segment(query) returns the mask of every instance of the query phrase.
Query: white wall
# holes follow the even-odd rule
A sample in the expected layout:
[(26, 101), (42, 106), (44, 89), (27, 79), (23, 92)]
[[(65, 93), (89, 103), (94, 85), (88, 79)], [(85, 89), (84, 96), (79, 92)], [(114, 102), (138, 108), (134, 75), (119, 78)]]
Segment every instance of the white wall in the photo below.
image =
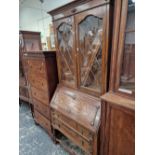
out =
[(47, 12), (53, 9), (63, 5), (67, 3), (73, 1), (71, 0), (44, 0), (44, 3), (40, 3), (40, 1), (38, 0), (22, 0), (22, 4), (20, 1), (19, 12), (19, 29), (22, 30), (36, 31), (40, 31), (41, 32), (41, 36), (42, 42), (46, 42), (46, 37), (49, 36), (49, 24), (52, 23), (52, 19), (51, 16), (47, 14)]

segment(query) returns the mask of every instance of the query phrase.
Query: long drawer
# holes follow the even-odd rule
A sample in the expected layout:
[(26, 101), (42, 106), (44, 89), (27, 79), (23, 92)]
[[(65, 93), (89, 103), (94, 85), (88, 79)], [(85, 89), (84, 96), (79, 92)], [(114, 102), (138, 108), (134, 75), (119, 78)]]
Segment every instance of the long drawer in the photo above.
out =
[(28, 71), (29, 75), (34, 74), (34, 73), (39, 76), (47, 78), (46, 77), (46, 65), (44, 59), (31, 59), (29, 60), (28, 61)]
[(60, 131), (67, 137), (77, 145), (83, 149), (83, 150), (89, 154), (93, 152), (93, 143), (90, 142), (90, 143), (86, 141), (83, 137), (80, 136), (75, 132), (61, 122), (56, 119), (52, 119), (52, 124), (54, 128)]
[(34, 99), (33, 100), (34, 104), (34, 108), (38, 110), (36, 111), (38, 111), (42, 114), (47, 118), (50, 120), (50, 107), (45, 105)]
[(28, 78), (29, 78), (29, 81), (32, 87), (34, 87), (47, 92), (48, 90), (48, 88), (47, 79), (36, 75), (37, 74), (30, 74)]
[(34, 109), (34, 117), (36, 122), (40, 125), (46, 130), (47, 130), (47, 131), (51, 136), (51, 128), (50, 121), (38, 112), (37, 109)]
[(37, 89), (38, 88), (32, 87), (31, 88), (32, 97), (37, 100), (41, 102), (46, 105), (49, 105), (49, 98), (48, 93)]
[(51, 116), (52, 120), (53, 118), (56, 119), (57, 119), (64, 123), (64, 124), (68, 126), (74, 130), (85, 139), (89, 142), (93, 141), (93, 133), (82, 126), (74, 121), (67, 117), (62, 114), (61, 114), (53, 109), (52, 108)]

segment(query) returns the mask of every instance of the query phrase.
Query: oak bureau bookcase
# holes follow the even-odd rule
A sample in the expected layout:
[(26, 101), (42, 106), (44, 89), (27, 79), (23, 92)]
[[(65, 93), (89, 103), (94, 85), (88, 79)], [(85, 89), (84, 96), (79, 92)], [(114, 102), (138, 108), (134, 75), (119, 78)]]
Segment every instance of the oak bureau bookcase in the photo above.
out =
[(100, 123), (101, 107), (101, 103), (100, 96), (106, 92), (108, 85), (107, 86), (108, 68), (109, 47), (110, 33), (109, 26), (111, 22), (111, 0), (76, 0), (72, 2), (49, 12), (53, 19), (56, 47), (59, 80), (59, 84), (50, 103), (51, 109), (51, 117), (54, 136), (56, 141), (63, 145), (71, 154), (78, 154), (77, 150), (66, 147), (65, 142), (59, 135), (62, 134), (66, 139), (66, 137), (81, 149), (81, 154), (96, 155), (98, 154), (98, 145), (99, 135), (98, 137)]
[(135, 153), (135, 4), (134, 0), (115, 0), (114, 8), (114, 27), (113, 32), (112, 53), (111, 64), (110, 87), (109, 92), (105, 94), (101, 97), (102, 99), (102, 108), (101, 130), (101, 138), (102, 140), (100, 146), (100, 155), (134, 155)]

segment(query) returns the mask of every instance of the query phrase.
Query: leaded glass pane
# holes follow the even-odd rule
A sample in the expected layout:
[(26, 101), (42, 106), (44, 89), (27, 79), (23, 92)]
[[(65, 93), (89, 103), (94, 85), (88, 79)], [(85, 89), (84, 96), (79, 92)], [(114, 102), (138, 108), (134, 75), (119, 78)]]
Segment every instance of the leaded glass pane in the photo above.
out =
[(103, 32), (102, 25), (102, 19), (92, 15), (88, 15), (83, 21), (80, 22), (78, 29), (79, 27), (79, 57), (80, 69), (81, 75), (80, 73), (81, 79), (81, 85), (82, 87), (86, 87), (94, 90), (98, 92), (102, 91), (101, 90), (101, 74), (102, 54), (102, 30)]
[(62, 23), (58, 28), (58, 44), (60, 56), (61, 70), (61, 79), (67, 81), (71, 83), (74, 83), (75, 81), (75, 76), (74, 69), (75, 69), (74, 65), (74, 61), (73, 44), (73, 37), (72, 26), (70, 24), (66, 23)]

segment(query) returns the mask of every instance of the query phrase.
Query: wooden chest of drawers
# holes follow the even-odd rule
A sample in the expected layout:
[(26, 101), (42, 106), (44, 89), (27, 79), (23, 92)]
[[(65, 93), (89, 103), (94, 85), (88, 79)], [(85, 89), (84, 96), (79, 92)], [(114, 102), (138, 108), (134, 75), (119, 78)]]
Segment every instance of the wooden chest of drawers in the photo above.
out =
[[(86, 154), (93, 155), (97, 155), (97, 145), (98, 131), (100, 123), (100, 112), (101, 108), (100, 101), (99, 99), (88, 95), (84, 93), (79, 92), (76, 90), (59, 85), (57, 88), (55, 93), (50, 104), (51, 108), (51, 112), (52, 126), (54, 130), (58, 130), (62, 133), (74, 143), (82, 149)], [(56, 136), (58, 135), (53, 135)]]
[(26, 62), (27, 60), (28, 67), (27, 71), (28, 75), (28, 80), (30, 84), (30, 88), (32, 100), (34, 105), (34, 118), (37, 124), (41, 125), (49, 134), (50, 135), (52, 136), (51, 127), (50, 108), (49, 104), (54, 91), (55, 91), (58, 81), (57, 71), (56, 58), (56, 54), (53, 52), (45, 52), (47, 51), (41, 52), (35, 52), (37, 51), (33, 52), (24, 53), (24, 58)]
[[(27, 103), (33, 104), (30, 93), (29, 84), (27, 75), (27, 71), (28, 67), (27, 62), (23, 57), (24, 52), (28, 52), (41, 50), (41, 39), (40, 32), (24, 31), (20, 31), (19, 34), (19, 70), (20, 74), (19, 79), (19, 98), (24, 101), (29, 102)], [(32, 104), (31, 107), (33, 106)]]

